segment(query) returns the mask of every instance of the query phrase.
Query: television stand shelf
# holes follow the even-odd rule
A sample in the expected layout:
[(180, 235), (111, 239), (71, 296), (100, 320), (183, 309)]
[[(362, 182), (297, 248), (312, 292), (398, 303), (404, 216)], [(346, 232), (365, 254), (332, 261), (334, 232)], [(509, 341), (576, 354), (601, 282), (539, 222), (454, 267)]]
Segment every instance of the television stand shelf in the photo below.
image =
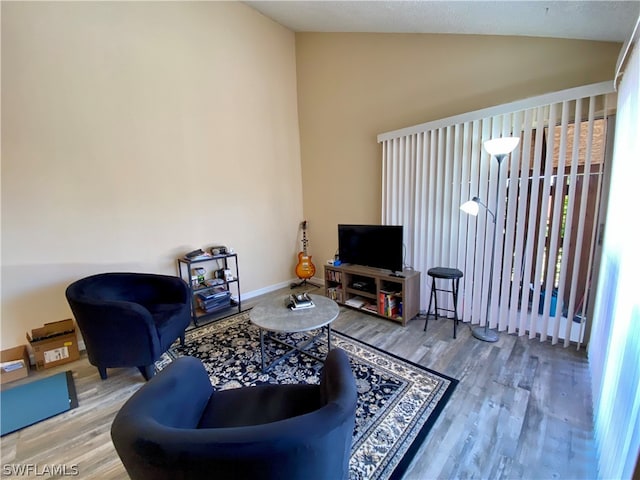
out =
[(400, 323), (405, 327), (407, 322), (419, 314), (420, 296), (420, 272), (413, 270), (405, 270), (400, 274), (394, 274), (388, 270), (349, 264), (345, 264), (338, 266), (324, 265), (325, 295), (338, 303), (355, 309)]

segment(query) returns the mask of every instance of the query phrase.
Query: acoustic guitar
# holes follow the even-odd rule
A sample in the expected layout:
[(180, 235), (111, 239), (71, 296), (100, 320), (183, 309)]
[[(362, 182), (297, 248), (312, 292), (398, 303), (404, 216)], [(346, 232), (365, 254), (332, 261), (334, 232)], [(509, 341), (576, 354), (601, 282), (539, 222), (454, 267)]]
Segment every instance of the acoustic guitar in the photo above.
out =
[(303, 230), (303, 236), (302, 240), (303, 250), (298, 253), (298, 262), (296, 266), (295, 270), (297, 277), (303, 280), (309, 279), (314, 276), (316, 270), (314, 265), (311, 260), (312, 257), (307, 254), (307, 247), (308, 241), (306, 237), (306, 231), (307, 223), (308, 222), (304, 221), (300, 224)]

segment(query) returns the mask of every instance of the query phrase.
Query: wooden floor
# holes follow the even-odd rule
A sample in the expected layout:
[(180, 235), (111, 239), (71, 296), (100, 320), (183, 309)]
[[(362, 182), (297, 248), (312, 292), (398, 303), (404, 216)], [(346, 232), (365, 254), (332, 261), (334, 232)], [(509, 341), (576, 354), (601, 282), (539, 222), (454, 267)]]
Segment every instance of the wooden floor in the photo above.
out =
[[(593, 436), (591, 395), (588, 368), (585, 352), (502, 334), (498, 343), (484, 343), (473, 338), (467, 325), (459, 324), (457, 340), (452, 338), (453, 324), (451, 320), (429, 321), (428, 333), (423, 333), (424, 319), (411, 320), (406, 327), (349, 309), (341, 309), (341, 314), (333, 325), (335, 329), (395, 354), (455, 378), (460, 382), (446, 407), (417, 454), (404, 479), (494, 478), (523, 479), (588, 479), (597, 477)], [(79, 479), (126, 479), (127, 475), (111, 443), (110, 428), (114, 416), (124, 401), (145, 382), (137, 369), (110, 369), (107, 381), (100, 380), (97, 370), (83, 357), (76, 362), (41, 372), (32, 372), (29, 380), (69, 369), (73, 371), (80, 406), (76, 409), (4, 437), (0, 441), (3, 478), (7, 478), (7, 465), (37, 465), (40, 470), (52, 465), (77, 466)], [(254, 305), (260, 297), (242, 303), (247, 307)], [(290, 290), (282, 290), (268, 295), (282, 295)]]

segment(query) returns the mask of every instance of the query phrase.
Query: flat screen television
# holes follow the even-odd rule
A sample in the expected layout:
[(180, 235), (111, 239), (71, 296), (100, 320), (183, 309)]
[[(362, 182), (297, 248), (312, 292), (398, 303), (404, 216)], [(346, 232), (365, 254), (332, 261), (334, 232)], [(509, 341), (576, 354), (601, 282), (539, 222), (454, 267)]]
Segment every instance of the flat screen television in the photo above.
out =
[(339, 258), (342, 263), (346, 263), (366, 266), (399, 272), (403, 271), (403, 227), (395, 225), (354, 225), (338, 224), (338, 241), (339, 245), (338, 252)]

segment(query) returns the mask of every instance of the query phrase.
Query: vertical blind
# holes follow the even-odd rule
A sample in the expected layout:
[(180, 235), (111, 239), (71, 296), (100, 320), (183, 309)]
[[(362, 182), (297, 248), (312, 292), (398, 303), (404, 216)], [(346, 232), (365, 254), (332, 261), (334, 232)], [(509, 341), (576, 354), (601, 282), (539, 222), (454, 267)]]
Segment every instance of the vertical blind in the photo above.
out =
[[(614, 105), (608, 97), (614, 87), (609, 81), (470, 113), (379, 135), (378, 140), (382, 145), (382, 223), (405, 226), (405, 264), (422, 272), (422, 286), (431, 281), (424, 273), (430, 268), (440, 266), (459, 268), (464, 274), (460, 287), (458, 311), (463, 321), (484, 326), (488, 299), (489, 265), (494, 225), (490, 216), (481, 210), (477, 217), (470, 217), (459, 210), (460, 205), (476, 195), (496, 216), (496, 237), (494, 271), (488, 321), (491, 328), (552, 341), (581, 342), (587, 319), (585, 314), (590, 290), (605, 158), (605, 143), (607, 132), (607, 107)], [(501, 183), (497, 185), (498, 162), (481, 147), (485, 140), (504, 136), (520, 136), (519, 147), (501, 164)], [(446, 302), (451, 309), (451, 295), (440, 293), (439, 302)], [(422, 294), (421, 308), (425, 309), (429, 295)], [(499, 201), (494, 206), (497, 188)]]
[(637, 479), (640, 473), (640, 300), (638, 288), (638, 273), (640, 269), (640, 252), (638, 248), (636, 217), (632, 209), (637, 202), (637, 181), (640, 175), (640, 17), (627, 49), (628, 56), (621, 59), (619, 66), (624, 71), (618, 91), (618, 102), (614, 148), (614, 164), (612, 170), (606, 232), (604, 237), (602, 258), (595, 309), (592, 340), (589, 344), (589, 361), (593, 382), (595, 438), (599, 459), (599, 479)]

